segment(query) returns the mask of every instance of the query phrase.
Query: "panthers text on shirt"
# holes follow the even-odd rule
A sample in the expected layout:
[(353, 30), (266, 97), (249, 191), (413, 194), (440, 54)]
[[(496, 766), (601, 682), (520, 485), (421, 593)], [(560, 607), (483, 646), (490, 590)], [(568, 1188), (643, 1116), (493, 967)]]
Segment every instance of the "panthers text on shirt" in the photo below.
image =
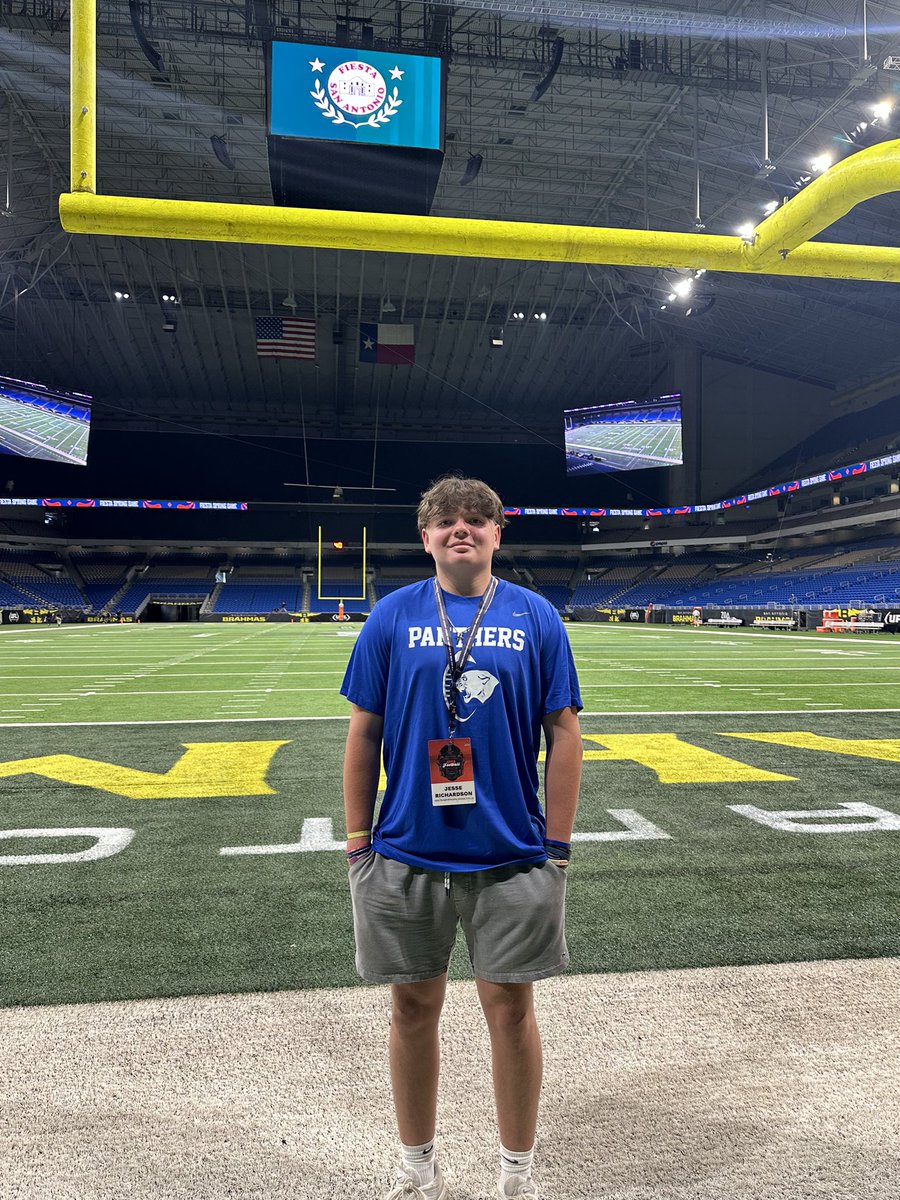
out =
[[(525, 631), (508, 627), (484, 625), (477, 632), (473, 647), (493, 647), (510, 649), (520, 652), (525, 649)], [(443, 635), (440, 626), (409, 626), (408, 648), (419, 648), (443, 646)], [(462, 645), (468, 629), (454, 627), (454, 633), (458, 647)]]

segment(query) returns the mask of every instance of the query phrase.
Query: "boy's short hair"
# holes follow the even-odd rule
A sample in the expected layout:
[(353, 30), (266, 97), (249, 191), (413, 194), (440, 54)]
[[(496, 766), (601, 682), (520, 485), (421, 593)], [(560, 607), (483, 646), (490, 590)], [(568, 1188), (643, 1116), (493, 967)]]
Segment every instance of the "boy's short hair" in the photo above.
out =
[(417, 512), (418, 530), (424, 530), (441, 518), (462, 511), (477, 513), (501, 527), (506, 525), (502, 502), (496, 492), (481, 480), (451, 474), (444, 476), (433, 482), (421, 496)]

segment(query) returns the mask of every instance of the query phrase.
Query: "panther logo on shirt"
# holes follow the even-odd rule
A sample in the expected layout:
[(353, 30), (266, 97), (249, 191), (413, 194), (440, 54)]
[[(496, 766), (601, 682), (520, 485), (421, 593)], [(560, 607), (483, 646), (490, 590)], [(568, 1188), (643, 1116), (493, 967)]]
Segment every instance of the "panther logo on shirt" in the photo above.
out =
[[(459, 678), (456, 689), (460, 698), (457, 703), (457, 719), (459, 723), (464, 723), (471, 719), (478, 707), (486, 703), (499, 685), (500, 680), (488, 671), (471, 666)], [(445, 703), (450, 685), (449, 671), (445, 671), (444, 679), (445, 695)], [(466, 706), (472, 706), (470, 710), (466, 712)]]
[(483, 703), (488, 700), (500, 681), (490, 673), (484, 670), (470, 669), (463, 673), (457, 685), (457, 689), (461, 694), (466, 702), (477, 700)]

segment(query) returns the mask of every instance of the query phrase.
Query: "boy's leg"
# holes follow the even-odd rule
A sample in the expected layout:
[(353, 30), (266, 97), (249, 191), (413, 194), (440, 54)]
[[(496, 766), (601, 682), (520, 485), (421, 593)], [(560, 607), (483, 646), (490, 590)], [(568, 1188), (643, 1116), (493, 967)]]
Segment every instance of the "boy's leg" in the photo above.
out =
[(534, 1146), (543, 1064), (542, 1047), (533, 1004), (533, 987), (531, 983), (495, 983), (476, 978), (476, 985), (490, 1033), (492, 1054), (492, 1069), (497, 1115), (501, 1144), (511, 1150), (528, 1151)]
[(439, 1021), (446, 989), (447, 976), (445, 972), (435, 978), (421, 982), (391, 985), (392, 1009), (389, 1045), (391, 1078), (398, 1130), (401, 1142), (407, 1146), (419, 1146), (433, 1139), (435, 1133), (440, 1051), (439, 1046)]

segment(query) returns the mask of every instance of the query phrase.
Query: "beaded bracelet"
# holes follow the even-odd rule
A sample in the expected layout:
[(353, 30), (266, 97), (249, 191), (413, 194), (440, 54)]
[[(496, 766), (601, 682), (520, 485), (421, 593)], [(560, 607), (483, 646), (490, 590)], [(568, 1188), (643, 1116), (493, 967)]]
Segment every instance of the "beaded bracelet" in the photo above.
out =
[(548, 859), (563, 861), (568, 861), (571, 857), (571, 843), (545, 838), (544, 841), (544, 848), (547, 855)]

